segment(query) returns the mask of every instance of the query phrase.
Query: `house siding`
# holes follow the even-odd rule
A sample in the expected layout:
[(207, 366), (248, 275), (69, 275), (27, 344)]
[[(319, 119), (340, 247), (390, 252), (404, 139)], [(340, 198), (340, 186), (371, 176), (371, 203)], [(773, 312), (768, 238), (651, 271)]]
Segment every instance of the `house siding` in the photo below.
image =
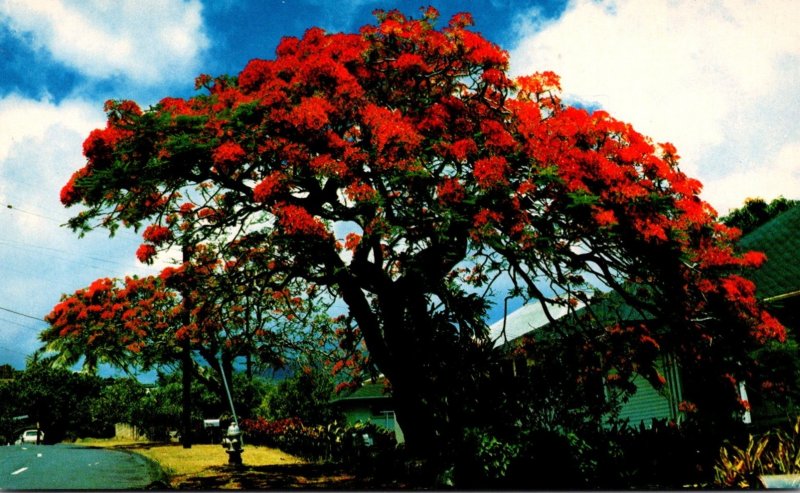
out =
[(661, 389), (656, 389), (644, 378), (638, 375), (634, 378), (633, 382), (636, 386), (636, 391), (627, 402), (621, 406), (618, 417), (623, 420), (628, 420), (629, 426), (638, 426), (642, 424), (649, 428), (655, 420), (672, 420), (679, 421), (681, 416), (677, 406), (682, 399), (682, 393), (678, 369), (673, 360), (669, 359), (665, 362), (660, 362), (657, 366), (666, 379), (666, 385)]

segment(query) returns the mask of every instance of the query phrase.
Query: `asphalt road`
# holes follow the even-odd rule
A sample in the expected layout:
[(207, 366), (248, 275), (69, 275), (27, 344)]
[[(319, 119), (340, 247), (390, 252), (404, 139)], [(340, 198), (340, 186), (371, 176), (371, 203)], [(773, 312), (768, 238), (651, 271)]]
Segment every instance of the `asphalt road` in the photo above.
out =
[(154, 485), (158, 487), (157, 481), (161, 479), (161, 472), (155, 464), (141, 456), (123, 451), (60, 444), (58, 445), (16, 445), (0, 447), (0, 490), (51, 490), (55, 489), (76, 490), (88, 489), (99, 490), (128, 489), (145, 489)]

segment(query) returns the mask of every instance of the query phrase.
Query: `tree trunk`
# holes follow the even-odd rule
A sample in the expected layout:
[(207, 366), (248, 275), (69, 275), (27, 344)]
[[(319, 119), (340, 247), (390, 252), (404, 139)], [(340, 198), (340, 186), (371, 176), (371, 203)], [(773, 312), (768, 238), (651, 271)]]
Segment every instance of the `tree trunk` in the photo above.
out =
[[(182, 428), (181, 441), (184, 449), (192, 448), (191, 398), (192, 364), (191, 341), (187, 334), (185, 339), (181, 343), (182, 379), (182, 416), (181, 414)], [(191, 323), (191, 294), (188, 288), (181, 293), (183, 300), (183, 314), (182, 314), (184, 326), (188, 327)], [(182, 248), (182, 258), (185, 265), (190, 259), (190, 250), (185, 244)]]
[(191, 386), (192, 358), (189, 338), (182, 342), (182, 428), (181, 441), (184, 448), (191, 448), (192, 444), (191, 402)]

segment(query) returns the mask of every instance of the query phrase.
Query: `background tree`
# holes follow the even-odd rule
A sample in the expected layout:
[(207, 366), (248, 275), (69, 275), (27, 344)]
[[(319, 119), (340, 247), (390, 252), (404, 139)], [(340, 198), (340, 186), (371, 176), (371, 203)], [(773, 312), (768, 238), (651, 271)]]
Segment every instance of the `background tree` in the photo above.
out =
[(757, 198), (747, 199), (742, 207), (732, 210), (725, 216), (720, 219), (720, 221), (730, 227), (734, 227), (740, 229), (744, 235), (746, 234), (787, 210), (800, 204), (800, 201), (788, 199), (781, 196), (768, 203), (761, 198)]
[(62, 203), (85, 208), (69, 222), (76, 231), (149, 223), (170, 233), (146, 240), (139, 257), (147, 260), (169, 245), (242, 245), (267, 268), (271, 294), (296, 281), (345, 303), (349, 311), (342, 339), (365, 339), (371, 364), (388, 377), (410, 451), (442, 465), (452, 461), (463, 431), (492, 419), (492, 402), (484, 397), (491, 385), (492, 347), (484, 320), (498, 278), (511, 283), (511, 295), (573, 310), (600, 286), (616, 291), (632, 308), (645, 311), (662, 323), (635, 341), (641, 350), (679, 353), (688, 375), (718, 384), (724, 397), (709, 413), (737, 406), (736, 388), (722, 377), (739, 377), (747, 363), (748, 348), (770, 339), (783, 339), (783, 328), (757, 305), (752, 284), (736, 273), (764, 261), (760, 254), (737, 254), (731, 246), (737, 232), (718, 223), (712, 209), (698, 197), (701, 184), (680, 172), (677, 152), (671, 144), (656, 144), (606, 113), (564, 106), (558, 97), (559, 78), (548, 72), (510, 80), (507, 53), (469, 29), (471, 16), (459, 13), (443, 29), (436, 29), (437, 11), (428, 8), (418, 20), (393, 12), (378, 12), (378, 24), (362, 28), (359, 34), (328, 34), (313, 27), (301, 39), (284, 37), (273, 60), (252, 60), (237, 77), (198, 77), (197, 87), (206, 91), (189, 99), (166, 98), (145, 112), (131, 101), (109, 101), (107, 127), (93, 131), (83, 145), (87, 162), (61, 191)]
[[(51, 325), (39, 335), (45, 344), (41, 350), (50, 366), (69, 369), (81, 361), (83, 369), (95, 374), (99, 363), (105, 363), (130, 373), (173, 368), (181, 361), (182, 350), (179, 343), (184, 337), (191, 341), (190, 349), (199, 356), (190, 369), (194, 378), (218, 395), (222, 404), (227, 402), (220, 365), (225, 369), (228, 383), (234, 384), (233, 367), (236, 358), (245, 358), (247, 374), (251, 379), (254, 360), (261, 367), (279, 368), (298, 354), (328, 354), (332, 350), (330, 317), (323, 314), (328, 305), (317, 308), (304, 299), (292, 295), (288, 288), (271, 294), (262, 291), (257, 298), (246, 287), (257, 282), (259, 274), (252, 268), (242, 267), (241, 262), (230, 262), (225, 269), (216, 269), (214, 259), (205, 254), (196, 256), (198, 261), (165, 270), (161, 277), (114, 279), (100, 278), (90, 286), (63, 297), (46, 319)], [(197, 300), (193, 304), (193, 325), (183, 325), (180, 291), (181, 286)], [(245, 275), (247, 284), (238, 284)]]
[(108, 379), (101, 388), (96, 398), (92, 399), (89, 406), (94, 421), (102, 429), (114, 430), (117, 423), (135, 426), (143, 431), (147, 429), (143, 420), (145, 416), (142, 404), (148, 394), (148, 389), (134, 377), (126, 377), (126, 378)]
[(81, 437), (105, 437), (113, 435), (113, 430), (100, 426), (94, 421), (90, 404), (99, 394), (103, 385), (102, 380), (98, 377), (63, 369), (57, 369), (41, 364), (28, 366), (11, 384), (13, 399), (9, 402), (11, 415), (16, 416), (27, 415), (29, 423), (35, 427), (37, 423), (45, 433), (45, 443), (56, 443)]
[(44, 319), (51, 325), (39, 334), (39, 339), (45, 343), (41, 351), (52, 366), (70, 368), (82, 361), (83, 370), (95, 374), (99, 363), (106, 363), (128, 372), (145, 371), (174, 361), (178, 350), (175, 339), (176, 323), (174, 315), (179, 303), (175, 293), (168, 290), (161, 279), (152, 276), (142, 279), (128, 277), (123, 281), (115, 279), (103, 278), (94, 281), (88, 288), (80, 289), (71, 295), (64, 295), (61, 300)]
[(325, 425), (341, 419), (341, 413), (337, 412), (329, 403), (334, 394), (335, 382), (330, 370), (319, 365), (294, 364), (294, 374), (276, 383), (265, 396), (260, 413), (264, 417), (270, 420), (298, 417), (305, 426)]

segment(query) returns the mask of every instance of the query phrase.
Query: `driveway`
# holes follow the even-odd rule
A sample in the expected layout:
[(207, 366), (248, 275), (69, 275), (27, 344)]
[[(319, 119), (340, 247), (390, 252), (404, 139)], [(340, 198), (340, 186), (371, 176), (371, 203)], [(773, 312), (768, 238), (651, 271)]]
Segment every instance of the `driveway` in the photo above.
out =
[(132, 489), (141, 489), (164, 486), (158, 482), (164, 478), (157, 465), (142, 456), (123, 451), (61, 444), (57, 445), (17, 445), (0, 447), (0, 490), (52, 490), (56, 489), (75, 490), (90, 489), (95, 490)]

